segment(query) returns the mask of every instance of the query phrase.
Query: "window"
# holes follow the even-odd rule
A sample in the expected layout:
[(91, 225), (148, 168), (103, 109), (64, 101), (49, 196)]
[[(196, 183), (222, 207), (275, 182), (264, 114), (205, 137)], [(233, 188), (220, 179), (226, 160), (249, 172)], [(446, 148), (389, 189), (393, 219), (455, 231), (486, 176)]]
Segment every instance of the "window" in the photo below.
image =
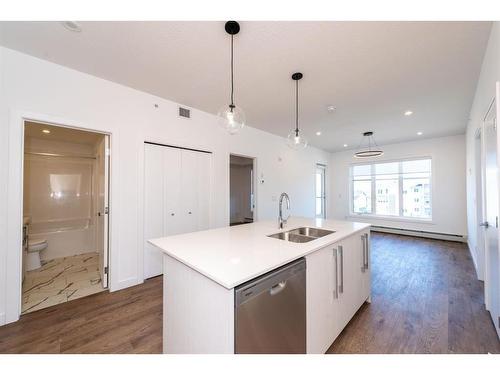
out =
[(431, 158), (423, 159), (356, 165), (351, 166), (351, 209), (353, 214), (367, 214), (381, 216), (394, 216), (428, 220), (432, 219), (431, 194)]
[(326, 199), (325, 188), (326, 184), (325, 180), (326, 170), (326, 166), (321, 164), (317, 164), (316, 169), (316, 174), (315, 205), (316, 217), (326, 218)]

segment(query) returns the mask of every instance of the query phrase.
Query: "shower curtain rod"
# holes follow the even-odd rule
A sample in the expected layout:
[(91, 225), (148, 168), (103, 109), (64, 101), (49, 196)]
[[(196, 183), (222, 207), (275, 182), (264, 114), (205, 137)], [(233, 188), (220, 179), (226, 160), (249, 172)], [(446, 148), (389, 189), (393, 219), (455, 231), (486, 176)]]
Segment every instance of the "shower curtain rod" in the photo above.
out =
[(77, 155), (65, 154), (48, 153), (40, 152), (33, 152), (25, 151), (24, 154), (35, 155), (43, 156), (56, 157), (64, 157), (77, 158), (92, 159), (96, 159), (96, 157), (90, 156)]

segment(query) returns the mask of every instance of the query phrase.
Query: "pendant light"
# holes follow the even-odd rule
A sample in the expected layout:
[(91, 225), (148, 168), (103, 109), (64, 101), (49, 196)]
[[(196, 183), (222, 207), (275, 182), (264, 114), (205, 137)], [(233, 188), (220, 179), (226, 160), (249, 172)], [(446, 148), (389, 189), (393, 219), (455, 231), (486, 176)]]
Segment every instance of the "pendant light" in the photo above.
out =
[[(377, 157), (383, 155), (383, 151), (379, 148), (374, 139), (372, 131), (368, 131), (363, 133), (363, 138), (357, 151), (354, 155), (354, 157), (359, 158), (364, 158)], [(362, 148), (366, 138), (367, 140), (367, 148)]]
[(219, 124), (227, 130), (231, 135), (235, 134), (245, 126), (245, 115), (242, 109), (234, 104), (234, 90), (233, 67), (233, 48), (234, 36), (241, 30), (237, 21), (228, 21), (225, 25), (225, 30), (231, 37), (231, 48), (230, 52), (231, 60), (231, 81), (230, 104), (223, 107), (218, 111)]
[(303, 77), (303, 73), (297, 72), (292, 74), (292, 78), (295, 82), (296, 87), (295, 104), (295, 129), (288, 134), (287, 141), (288, 146), (296, 150), (301, 149), (307, 147), (308, 142), (306, 138), (300, 134), (298, 122), (298, 109), (299, 105), (298, 100), (299, 102), (298, 95), (298, 86), (299, 80)]

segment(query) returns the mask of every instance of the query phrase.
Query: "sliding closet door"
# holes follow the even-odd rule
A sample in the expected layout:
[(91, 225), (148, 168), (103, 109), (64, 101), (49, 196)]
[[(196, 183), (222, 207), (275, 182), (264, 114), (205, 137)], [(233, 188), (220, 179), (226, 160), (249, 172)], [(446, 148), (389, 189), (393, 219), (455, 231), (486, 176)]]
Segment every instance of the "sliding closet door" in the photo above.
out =
[(159, 250), (147, 242), (148, 239), (156, 238), (164, 236), (164, 208), (165, 204), (164, 183), (165, 179), (164, 172), (164, 147), (149, 144), (145, 144), (145, 161), (144, 168), (145, 174), (144, 195), (144, 208), (145, 212), (144, 219), (144, 278), (150, 278), (162, 274), (162, 256)]

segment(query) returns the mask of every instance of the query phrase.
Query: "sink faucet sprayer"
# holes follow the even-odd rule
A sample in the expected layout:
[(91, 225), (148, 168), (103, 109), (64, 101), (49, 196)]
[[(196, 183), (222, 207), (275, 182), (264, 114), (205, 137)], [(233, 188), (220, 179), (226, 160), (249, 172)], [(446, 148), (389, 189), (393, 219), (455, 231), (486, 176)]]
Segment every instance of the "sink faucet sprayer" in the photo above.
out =
[(284, 218), (283, 220), (282, 206), (283, 198), (285, 198), (286, 199), (287, 209), (290, 209), (290, 201), (289, 197), (287, 193), (283, 192), (280, 196), (279, 201), (279, 228), (282, 229), (283, 229), (283, 225), (286, 224), (290, 216), (290, 213), (285, 220)]

